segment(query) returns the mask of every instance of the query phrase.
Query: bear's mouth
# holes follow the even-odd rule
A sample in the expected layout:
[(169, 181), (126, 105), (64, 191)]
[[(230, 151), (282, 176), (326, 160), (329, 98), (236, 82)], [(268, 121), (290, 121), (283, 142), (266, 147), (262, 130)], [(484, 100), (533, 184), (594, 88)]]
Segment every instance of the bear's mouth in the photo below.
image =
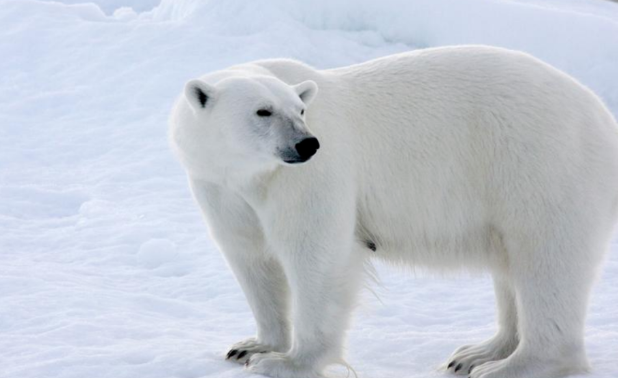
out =
[(297, 153), (293, 151), (289, 150), (291, 151), (286, 151), (280, 154), (279, 157), (284, 163), (292, 165), (296, 165), (304, 163), (311, 159), (312, 156), (301, 156)]
[(304, 160), (300, 158), (296, 159), (283, 159), (284, 162), (288, 164), (301, 164), (306, 162), (311, 159), (310, 157), (306, 159), (304, 159)]

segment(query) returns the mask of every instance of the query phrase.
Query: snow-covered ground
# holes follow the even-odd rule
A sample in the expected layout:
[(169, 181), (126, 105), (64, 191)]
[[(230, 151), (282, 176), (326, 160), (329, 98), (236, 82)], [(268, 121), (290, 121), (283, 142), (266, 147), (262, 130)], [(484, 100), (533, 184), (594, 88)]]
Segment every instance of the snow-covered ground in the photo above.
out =
[[(618, 114), (618, 4), (597, 0), (383, 0), (379, 1), (185, 0), (96, 0), (97, 5), (28, 0), (0, 0), (0, 378), (152, 378), (247, 377), (240, 367), (222, 360), (227, 346), (254, 333), (252, 317), (236, 281), (207, 236), (198, 210), (190, 196), (184, 174), (169, 152), (166, 139), (166, 120), (173, 101), (187, 79), (236, 63), (267, 57), (292, 57), (321, 68), (341, 66), (400, 51), (447, 44), (480, 43), (526, 50), (573, 75), (599, 93), (614, 112)], [(495, 330), (492, 288), (488, 277), (449, 278), (407, 274), (379, 265), (382, 285), (375, 288), (383, 303), (368, 294), (349, 335), (348, 360), (362, 378), (417, 377), (447, 377), (435, 369), (461, 344), (483, 340)], [(586, 335), (590, 360), (595, 368), (590, 378), (618, 377), (618, 248), (615, 244), (593, 296)], [(330, 374), (342, 378), (346, 371), (336, 367)]]

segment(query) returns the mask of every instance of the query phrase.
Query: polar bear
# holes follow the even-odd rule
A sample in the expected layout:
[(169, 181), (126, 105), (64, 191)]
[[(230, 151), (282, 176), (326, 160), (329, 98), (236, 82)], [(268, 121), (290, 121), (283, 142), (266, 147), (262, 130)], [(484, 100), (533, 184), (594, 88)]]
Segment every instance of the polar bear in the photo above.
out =
[(498, 330), (495, 336), (481, 344), (458, 348), (443, 366), (451, 372), (478, 378), (550, 378), (586, 371), (588, 365), (584, 349), (584, 323), (590, 290), (609, 242), (618, 211), (618, 128), (612, 115), (592, 92), (565, 74), (524, 53), (479, 45), (424, 49), (341, 68), (319, 71), (297, 61), (276, 59), (238, 65), (188, 82), (170, 117), (170, 138), (173, 149), (189, 175), (190, 187), (204, 215), (212, 237), (223, 252), (245, 294), (257, 322), (257, 335), (231, 347), (226, 358), (245, 364), (247, 371), (280, 378), (319, 377), (327, 364), (342, 363), (345, 332), (370, 258), (446, 271), (455, 269), (488, 270), (493, 276), (497, 306)]

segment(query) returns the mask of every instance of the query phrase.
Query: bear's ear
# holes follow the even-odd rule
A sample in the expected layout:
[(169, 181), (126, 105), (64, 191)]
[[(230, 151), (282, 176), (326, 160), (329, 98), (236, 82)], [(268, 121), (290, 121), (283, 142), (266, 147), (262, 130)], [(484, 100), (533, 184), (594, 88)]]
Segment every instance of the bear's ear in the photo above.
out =
[(188, 82), (185, 86), (185, 96), (189, 103), (195, 110), (205, 109), (212, 100), (215, 93), (215, 88), (201, 80), (195, 79)]
[(317, 93), (318, 89), (317, 84), (313, 81), (309, 80), (298, 84), (293, 87), (295, 91), (299, 96), (304, 103), (308, 106), (312, 101)]

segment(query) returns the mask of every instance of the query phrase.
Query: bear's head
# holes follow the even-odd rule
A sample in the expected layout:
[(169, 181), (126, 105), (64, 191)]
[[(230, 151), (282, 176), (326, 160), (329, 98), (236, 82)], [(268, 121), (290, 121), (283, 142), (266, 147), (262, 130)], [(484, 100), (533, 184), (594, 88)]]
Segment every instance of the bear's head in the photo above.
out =
[(319, 145), (317, 138), (310, 133), (305, 122), (305, 111), (317, 92), (317, 84), (310, 80), (293, 86), (271, 76), (247, 76), (233, 75), (211, 84), (201, 79), (190, 80), (186, 85), (183, 96), (179, 99), (170, 121), (172, 145), (181, 161), (192, 176), (205, 179), (215, 179), (231, 174), (252, 174), (271, 169), (279, 165), (294, 165), (306, 162), (317, 152)]

